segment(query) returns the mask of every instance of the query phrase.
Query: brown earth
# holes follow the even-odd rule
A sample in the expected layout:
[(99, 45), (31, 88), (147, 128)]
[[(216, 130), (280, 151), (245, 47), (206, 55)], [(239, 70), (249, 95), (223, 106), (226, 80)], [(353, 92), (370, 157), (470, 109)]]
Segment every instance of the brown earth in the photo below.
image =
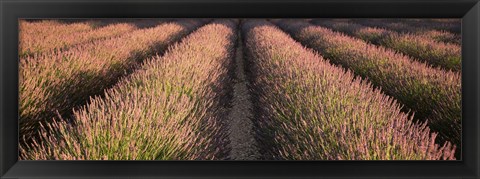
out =
[(239, 33), (235, 60), (235, 74), (232, 107), (230, 110), (229, 121), (229, 135), (231, 148), (230, 159), (235, 160), (254, 160), (258, 158), (259, 154), (254, 136), (253, 125), (251, 120), (253, 116), (251, 96), (247, 87), (248, 80), (246, 80), (243, 51), (243, 47), (241, 33)]

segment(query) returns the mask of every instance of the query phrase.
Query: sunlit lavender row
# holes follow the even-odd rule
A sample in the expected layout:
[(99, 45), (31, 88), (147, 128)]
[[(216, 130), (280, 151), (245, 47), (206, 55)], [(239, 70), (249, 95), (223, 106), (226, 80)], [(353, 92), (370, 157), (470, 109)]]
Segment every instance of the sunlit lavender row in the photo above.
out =
[(64, 51), (55, 51), (53, 52), (20, 59), (20, 79), (19, 94), (20, 96), (19, 117), (21, 137), (29, 139), (35, 131), (39, 121), (47, 121), (58, 114), (65, 115), (72, 112), (72, 108), (80, 104), (85, 104), (90, 96), (101, 94), (103, 90), (115, 84), (121, 77), (126, 75), (132, 71), (138, 63), (147, 57), (163, 52), (171, 44), (185, 36), (203, 23), (202, 21), (186, 20), (169, 23), (164, 23), (152, 28), (140, 29), (118, 37), (97, 41), (83, 45)]
[(89, 105), (75, 112), (73, 119), (75, 126), (59, 120), (46, 126), (40, 130), (42, 136), (39, 141), (35, 141), (30, 150), (22, 152), (24, 158), (35, 159), (51, 159), (74, 160), (82, 159), (93, 160), (107, 159), (114, 160), (177, 160), (220, 159), (225, 156), (225, 133), (221, 130), (223, 125), (222, 120), (225, 116), (222, 99), (226, 95), (229, 85), (228, 68), (233, 57), (234, 44), (236, 37), (235, 22), (225, 20), (214, 22), (199, 29), (187, 37), (180, 44), (173, 46), (163, 57), (157, 56), (148, 60), (134, 74), (118, 83), (114, 88), (107, 90), (104, 98), (100, 97), (93, 98)]
[(282, 21), (277, 23), (283, 28), (292, 33), (294, 37), (303, 43), (312, 48), (319, 51), (322, 55), (334, 63), (353, 70), (353, 72), (367, 79), (377, 86), (382, 88), (385, 93), (391, 95), (404, 105), (420, 119), (428, 122), (430, 127), (441, 134), (441, 137), (445, 140), (451, 141), (460, 146), (461, 130), (461, 74), (456, 72), (446, 71), (416, 61), (408, 57), (383, 47), (369, 44), (362, 41), (328, 29), (303, 22)]
[(262, 107), (260, 118), (256, 119), (259, 135), (265, 147), (270, 148), (269, 155), (275, 159), (307, 160), (311, 159), (322, 160), (348, 159), (363, 160), (384, 160), (401, 159), (405, 160), (422, 159), (453, 159), (455, 149), (448, 142), (441, 146), (435, 144), (436, 133), (431, 133), (426, 124), (411, 122), (407, 114), (400, 112), (400, 104), (373, 87), (367, 82), (355, 77), (351, 72), (330, 64), (312, 51), (304, 48), (279, 29), (264, 21), (246, 22), (244, 29), (246, 36), (246, 45), (249, 49), (251, 56), (254, 89), (258, 98), (258, 105)]
[[(93, 41), (99, 39), (113, 37), (127, 33), (137, 29), (137, 26), (144, 25), (148, 25), (152, 26), (161, 22), (158, 20), (144, 20), (133, 23), (111, 22), (113, 23), (98, 21), (93, 21), (86, 23), (77, 23), (81, 25), (76, 26), (73, 24), (69, 26), (65, 25), (53, 28), (43, 24), (55, 23), (54, 22), (48, 21), (33, 23), (20, 23), (20, 32), (19, 36), (20, 40), (20, 51), (19, 53), (21, 57), (29, 56), (49, 51), (60, 50), (65, 50), (72, 46)], [(35, 30), (29, 30), (31, 29), (37, 29)]]

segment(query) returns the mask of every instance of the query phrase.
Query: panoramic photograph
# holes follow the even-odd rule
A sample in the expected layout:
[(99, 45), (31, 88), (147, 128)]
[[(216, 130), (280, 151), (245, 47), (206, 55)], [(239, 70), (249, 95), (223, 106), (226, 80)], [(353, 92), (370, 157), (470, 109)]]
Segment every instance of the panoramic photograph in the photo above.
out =
[(126, 19), (22, 19), (18, 20), (19, 106), (19, 160), (247, 160), (251, 161), (370, 160), (462, 160), (462, 94), (461, 19), (375, 18), (245, 19), (193, 18), (158, 18)]

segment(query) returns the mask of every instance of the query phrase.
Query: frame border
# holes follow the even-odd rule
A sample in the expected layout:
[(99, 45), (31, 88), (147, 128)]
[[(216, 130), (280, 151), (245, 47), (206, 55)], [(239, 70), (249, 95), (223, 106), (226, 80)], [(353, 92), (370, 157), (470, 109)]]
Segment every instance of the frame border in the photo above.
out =
[[(91, 0), (0, 0), (0, 70), (0, 178), (70, 178), (143, 177), (188, 178), (194, 177), (223, 178), (291, 178), (383, 178), (387, 177), (398, 178), (480, 178), (480, 173), (479, 111), (480, 94), (480, 62), (480, 4), (479, 0), (316, 0), (190, 0), (101, 0), (97, 1)], [(462, 18), (462, 117), (463, 148), (461, 161), (292, 161), (118, 161), (18, 161), (18, 122), (18, 18), (150, 18), (152, 17), (239, 18), (281, 18), (356, 17), (401, 17), (432, 18), (437, 17)]]

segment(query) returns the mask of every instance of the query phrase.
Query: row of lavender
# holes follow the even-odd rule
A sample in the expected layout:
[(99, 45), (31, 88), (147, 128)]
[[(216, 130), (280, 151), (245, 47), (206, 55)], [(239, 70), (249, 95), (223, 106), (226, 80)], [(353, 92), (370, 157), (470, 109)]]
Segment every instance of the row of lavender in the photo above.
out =
[(409, 33), (400, 33), (383, 28), (379, 25), (376, 27), (369, 27), (354, 23), (350, 21), (345, 22), (341, 22), (333, 20), (323, 19), (319, 19), (312, 22), (314, 23), (361, 39), (371, 43), (389, 48), (408, 55), (418, 60), (447, 70), (460, 71), (461, 69), (461, 47), (457, 44), (439, 42), (427, 36), (421, 34)]
[[(382, 23), (395, 23), (404, 24), (411, 27), (411, 29), (416, 29), (421, 31), (424, 30), (436, 30), (455, 34), (456, 35), (460, 35), (461, 33), (461, 19), (457, 18), (458, 19), (417, 19), (393, 18), (391, 19), (368, 19), (369, 20), (371, 24)], [(367, 19), (353, 19), (358, 22), (367, 22)]]
[[(221, 100), (228, 92), (231, 85), (228, 72), (232, 62), (236, 37), (235, 28), (236, 23), (225, 20), (219, 20), (198, 29), (168, 50), (165, 55), (153, 57), (144, 62), (141, 67), (132, 74), (118, 83), (112, 88), (105, 91), (104, 97), (99, 96), (91, 99), (89, 104), (75, 111), (71, 120), (57, 119), (40, 127), (41, 137), (22, 149), (21, 158), (28, 159), (61, 159), (65, 160), (80, 159), (97, 160), (101, 159), (120, 160), (171, 160), (220, 159), (226, 156), (225, 142), (226, 134), (222, 120), (225, 116), (225, 100)], [(160, 27), (164, 33), (170, 28)], [(158, 40), (163, 38), (151, 37)], [(172, 38), (177, 35), (170, 35)], [(147, 34), (157, 34), (153, 32)]]
[[(246, 38), (246, 46), (249, 51), (253, 91), (257, 99), (257, 106), (260, 111), (255, 121), (257, 129), (257, 134), (268, 158), (278, 159), (323, 160), (349, 159), (364, 160), (387, 159), (399, 159), (403, 160), (418, 159), (453, 159), (455, 148), (448, 142), (441, 146), (435, 143), (436, 133), (431, 133), (425, 123), (413, 123), (407, 114), (400, 111), (401, 105), (391, 98), (382, 93), (380, 89), (375, 89), (367, 82), (355, 77), (353, 73), (333, 65), (314, 52), (305, 48), (279, 29), (266, 21), (248, 21), (243, 28)], [(280, 24), (291, 31), (295, 29), (300, 29), (294, 22)], [(316, 42), (311, 37), (309, 42)], [(329, 34), (332, 39), (335, 34)]]
[(206, 22), (191, 20), (184, 20), (168, 23), (163, 23), (151, 28), (136, 30), (126, 34), (73, 47), (63, 51), (54, 51), (20, 58), (19, 93), (20, 97), (19, 116), (21, 139), (29, 142), (36, 133), (39, 122), (47, 122), (58, 115), (67, 116), (71, 114), (74, 107), (85, 104), (90, 96), (102, 94), (104, 89), (111, 87), (122, 77), (127, 75), (133, 71), (144, 58), (163, 52), (171, 45)]
[[(224, 120), (226, 113), (224, 107), (229, 103), (228, 94), (232, 85), (229, 78), (236, 35), (235, 23), (225, 20), (206, 25), (188, 36), (164, 55), (151, 58), (138, 66), (148, 56), (165, 51), (166, 47), (205, 23), (200, 21), (179, 21), (161, 24), (154, 28), (139, 30), (105, 40), (99, 40), (60, 51), (27, 57), (21, 62), (29, 65), (24, 76), (29, 76), (28, 83), (22, 83), (24, 91), (23, 100), (27, 102), (21, 122), (29, 126), (42, 125), (21, 130), (38, 132), (39, 136), (21, 146), (21, 159), (138, 159), (156, 160), (169, 159), (221, 159), (226, 157), (228, 152)], [(360, 160), (381, 159), (454, 159), (455, 146), (446, 141), (442, 146), (435, 143), (437, 133), (431, 133), (426, 121), (414, 123), (408, 114), (401, 112), (401, 105), (383, 93), (391, 95), (403, 103), (408, 96), (413, 100), (421, 99), (425, 103), (432, 102), (443, 107), (449, 99), (436, 100), (446, 93), (437, 94), (437, 87), (459, 79), (458, 74), (435, 69), (392, 52), (327, 30), (308, 33), (301, 31), (308, 23), (281, 21), (277, 23), (301, 41), (317, 50), (334, 63), (352, 69), (347, 71), (331, 64), (313, 51), (304, 48), (279, 29), (264, 21), (249, 21), (243, 26), (248, 54), (252, 80), (252, 91), (258, 100), (255, 108), (258, 112), (255, 120), (258, 139), (269, 159), (356, 159)], [(400, 82), (394, 80), (402, 80), (408, 86), (390, 91), (384, 89)], [(73, 116), (66, 119), (57, 118), (46, 122), (41, 120), (55, 117), (57, 110), (61, 117), (73, 112)], [(445, 115), (456, 115), (455, 111), (436, 110), (430, 113)], [(397, 76), (406, 70), (413, 70), (413, 76)], [(369, 78), (373, 86), (353, 74)], [(50, 98), (39, 98), (31, 94), (48, 94)], [(427, 91), (422, 91), (423, 85), (435, 85)], [(87, 105), (72, 111), (74, 107), (89, 101)], [(404, 94), (407, 87), (414, 87), (413, 92)], [(451, 85), (440, 89), (449, 94)], [(391, 67), (393, 60), (400, 60), (399, 65)], [(368, 52), (352, 49), (364, 47)], [(441, 132), (441, 136), (444, 140), (449, 136)], [(369, 75), (381, 75), (372, 80)], [(433, 77), (448, 78), (435, 81)], [(388, 72), (398, 68), (405, 70)], [(55, 63), (46, 63), (53, 58)], [(439, 96), (427, 97), (432, 93)], [(103, 91), (115, 84), (113, 88)]]
[(20, 21), (20, 28), (19, 38), (21, 39), (19, 45), (19, 51), (20, 57), (26, 57), (57, 50), (65, 50), (73, 46), (90, 42), (97, 40), (114, 37), (136, 30), (143, 27), (148, 27), (157, 25), (165, 20), (142, 20), (134, 22), (122, 21), (90, 21), (66, 24), (55, 21), (47, 20), (48, 21), (32, 22)]
[[(452, 32), (448, 31), (449, 27), (460, 28), (461, 24), (460, 20), (441, 19), (440, 24), (444, 25), (443, 27), (436, 25), (440, 28), (436, 28), (435, 25), (427, 23), (418, 24), (413, 24), (401, 20), (373, 19), (368, 20), (364, 19), (348, 19), (347, 22), (353, 22), (372, 27), (383, 28), (395, 31), (401, 33), (408, 33), (426, 37), (434, 40), (440, 42), (457, 44), (460, 45), (461, 43), (461, 36), (460, 32)], [(422, 21), (425, 22), (425, 20)]]
[(279, 25), (294, 36), (298, 40), (321, 53), (333, 63), (352, 70), (356, 74), (368, 79), (376, 86), (381, 88), (385, 93), (394, 97), (407, 107), (407, 108), (415, 113), (417, 119), (428, 120), (430, 127), (440, 133), (442, 141), (450, 141), (460, 146), (461, 132), (461, 76), (460, 72), (445, 71), (441, 69), (432, 67), (391, 50), (382, 47), (369, 44), (359, 39), (356, 39), (323, 27), (313, 25), (306, 22), (296, 22), (280, 21)]

